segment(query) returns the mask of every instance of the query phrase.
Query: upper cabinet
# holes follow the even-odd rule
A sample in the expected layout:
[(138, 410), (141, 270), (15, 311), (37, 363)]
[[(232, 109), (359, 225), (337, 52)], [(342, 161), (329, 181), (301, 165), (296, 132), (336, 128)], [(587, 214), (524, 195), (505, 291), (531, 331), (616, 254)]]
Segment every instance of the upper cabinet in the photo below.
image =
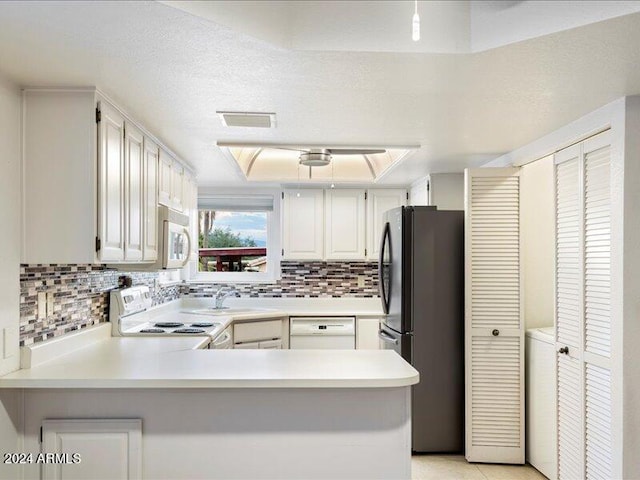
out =
[(144, 212), (143, 217), (145, 222), (143, 252), (143, 261), (155, 261), (158, 257), (158, 221), (159, 169), (159, 147), (154, 141), (145, 136), (144, 141), (144, 155), (143, 159), (144, 177), (143, 181), (144, 197)]
[(325, 192), (325, 259), (330, 260), (365, 260), (365, 190), (359, 189), (332, 189)]
[(160, 153), (160, 163), (159, 196), (158, 200), (160, 204), (181, 212), (186, 211), (185, 198), (189, 196), (189, 192), (185, 185), (187, 178), (191, 178), (181, 163), (165, 150), (161, 148)]
[(324, 191), (320, 189), (307, 189), (303, 190), (288, 190), (283, 193), (283, 258), (299, 260), (322, 260), (324, 253)]
[(24, 91), (24, 158), (23, 167), (24, 243), (22, 263), (67, 264), (87, 263), (130, 264), (152, 263), (158, 258), (158, 202), (168, 181), (168, 195), (172, 207), (182, 210), (184, 203), (184, 180), (188, 171), (177, 159), (170, 157), (168, 176), (158, 143), (137, 124), (95, 90), (64, 91), (28, 89)]
[(383, 223), (383, 214), (389, 209), (405, 205), (407, 192), (403, 189), (302, 189), (300, 190), (288, 190), (283, 193), (283, 258), (287, 260), (342, 260), (363, 261), (367, 259), (376, 260)]
[(367, 193), (367, 258), (371, 260), (378, 260), (382, 233), (384, 226), (384, 213), (388, 210), (406, 205), (407, 197), (407, 190), (403, 189), (370, 189)]
[(125, 257), (124, 248), (125, 239), (124, 232), (125, 222), (124, 218), (125, 214), (125, 148), (124, 117), (107, 104), (103, 104), (99, 110), (100, 116), (98, 127), (98, 235), (101, 245), (95, 247), (100, 251), (99, 259), (103, 261), (123, 261)]
[(144, 208), (145, 204), (144, 187), (143, 134), (139, 129), (127, 122), (125, 126), (124, 141), (125, 152), (124, 156), (125, 164), (125, 204), (125, 226), (124, 259), (128, 262), (139, 262), (143, 260), (143, 254), (144, 230), (147, 225), (144, 219)]

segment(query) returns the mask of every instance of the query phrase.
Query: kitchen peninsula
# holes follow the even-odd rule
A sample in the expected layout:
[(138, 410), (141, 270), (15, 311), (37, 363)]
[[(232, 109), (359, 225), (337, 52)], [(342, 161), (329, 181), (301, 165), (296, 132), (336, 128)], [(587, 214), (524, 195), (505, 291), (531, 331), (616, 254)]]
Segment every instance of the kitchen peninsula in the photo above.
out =
[[(201, 337), (159, 338), (110, 337), (107, 324), (65, 337), (66, 345), (74, 345), (74, 335), (85, 336), (82, 346), (60, 356), (60, 344), (32, 355), (37, 364), (0, 378), (0, 389), (21, 389), (23, 410), (14, 414), (24, 434), (24, 452), (40, 452), (40, 428), (45, 420), (59, 418), (129, 420), (139, 420), (140, 448), (125, 455), (113, 445), (114, 438), (97, 436), (92, 441), (79, 441), (67, 432), (57, 434), (82, 450), (83, 463), (56, 466), (70, 475), (98, 462), (91, 453), (113, 455), (106, 467), (150, 478), (410, 478), (411, 444), (410, 419), (410, 386), (418, 382), (418, 372), (392, 351), (234, 350), (201, 350)], [(39, 478), (39, 465), (25, 465), (25, 478)], [(126, 439), (128, 447), (137, 443)]]

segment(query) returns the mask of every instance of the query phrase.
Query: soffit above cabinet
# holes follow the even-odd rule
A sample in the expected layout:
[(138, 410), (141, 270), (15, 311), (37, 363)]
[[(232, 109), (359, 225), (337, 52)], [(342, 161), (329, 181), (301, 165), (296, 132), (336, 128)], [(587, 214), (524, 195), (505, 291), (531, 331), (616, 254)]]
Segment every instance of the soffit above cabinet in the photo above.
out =
[(397, 148), (382, 148), (383, 153), (361, 154), (342, 154), (332, 155), (328, 165), (310, 167), (299, 164), (301, 151), (310, 147), (293, 145), (281, 146), (262, 146), (252, 145), (248, 146), (220, 145), (222, 149), (226, 151), (231, 159), (236, 163), (246, 180), (260, 182), (275, 182), (325, 183), (329, 182), (344, 183), (374, 183), (384, 176), (392, 167), (402, 161), (414, 148), (409, 147)]

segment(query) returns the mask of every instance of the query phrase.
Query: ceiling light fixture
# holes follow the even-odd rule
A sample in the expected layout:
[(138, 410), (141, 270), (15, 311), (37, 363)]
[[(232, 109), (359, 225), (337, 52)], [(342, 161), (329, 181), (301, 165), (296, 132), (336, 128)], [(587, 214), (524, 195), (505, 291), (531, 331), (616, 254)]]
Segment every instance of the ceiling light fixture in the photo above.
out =
[(420, 18), (418, 12), (418, 2), (419, 1), (415, 0), (415, 7), (414, 14), (412, 20), (412, 39), (415, 43), (416, 42), (420, 40)]
[(328, 165), (331, 161), (332, 156), (327, 149), (323, 149), (315, 150), (313, 149), (309, 151), (304, 151), (300, 154), (299, 159), (299, 163), (304, 166), (315, 167), (324, 166)]

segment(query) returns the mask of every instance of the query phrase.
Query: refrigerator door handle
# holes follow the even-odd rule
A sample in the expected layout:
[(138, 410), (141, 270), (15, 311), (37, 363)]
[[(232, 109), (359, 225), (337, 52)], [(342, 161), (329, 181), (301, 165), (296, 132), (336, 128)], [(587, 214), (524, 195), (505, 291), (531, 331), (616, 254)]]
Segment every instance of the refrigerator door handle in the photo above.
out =
[[(391, 278), (388, 278), (389, 292), (386, 292), (384, 278), (384, 258), (386, 249), (390, 241), (390, 226), (388, 222), (386, 222), (384, 227), (379, 254), (378, 271), (378, 279), (379, 291), (385, 315), (389, 313), (389, 299), (387, 293), (390, 297)], [(391, 273), (389, 267), (389, 276)]]
[(394, 345), (398, 345), (398, 339), (396, 339), (392, 337), (383, 331), (381, 329), (378, 333), (379, 338), (384, 341), (388, 343), (392, 343)]

